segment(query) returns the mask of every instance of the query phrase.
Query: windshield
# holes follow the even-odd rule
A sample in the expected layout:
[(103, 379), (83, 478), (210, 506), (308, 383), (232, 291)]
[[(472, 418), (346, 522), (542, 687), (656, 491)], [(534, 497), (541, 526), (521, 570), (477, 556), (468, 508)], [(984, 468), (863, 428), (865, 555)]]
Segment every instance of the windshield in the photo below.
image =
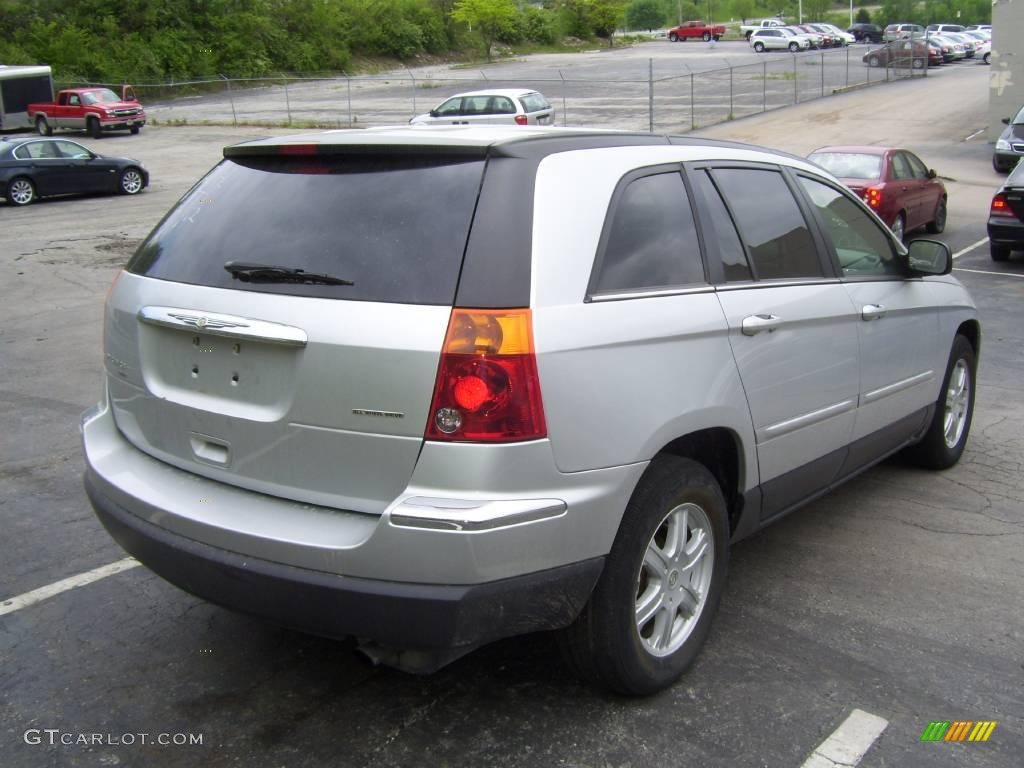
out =
[[(223, 161), (187, 194), (141, 246), (127, 267), (131, 272), (153, 278), (221, 288), (331, 298), (416, 304), (452, 304), (484, 165), (482, 159), (433, 155), (359, 155), (234, 157)], [(224, 266), (229, 262), (264, 265), (338, 277), (351, 284), (239, 281)]]
[(811, 153), (809, 159), (837, 177), (853, 179), (878, 179), (881, 175), (881, 164), (882, 156), (870, 154), (829, 152)]
[(1024, 124), (1024, 108), (1023, 106), (1011, 122), (1011, 124), (1015, 125), (1019, 125)]
[(82, 100), (86, 105), (90, 105), (98, 103), (116, 103), (122, 100), (112, 91), (108, 89), (86, 92), (82, 94)]

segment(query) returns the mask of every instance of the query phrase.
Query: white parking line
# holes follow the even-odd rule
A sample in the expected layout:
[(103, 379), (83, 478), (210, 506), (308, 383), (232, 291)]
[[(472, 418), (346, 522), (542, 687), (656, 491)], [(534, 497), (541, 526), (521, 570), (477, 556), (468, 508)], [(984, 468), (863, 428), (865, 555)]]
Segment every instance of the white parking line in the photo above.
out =
[(965, 248), (964, 248), (957, 252), (952, 255), (952, 259), (954, 260), (982, 245), (986, 244), (990, 240), (986, 237)]
[(855, 708), (844, 722), (821, 744), (814, 751), (800, 768), (851, 768), (857, 765), (868, 750), (889, 724), (885, 719)]
[(994, 275), (1002, 277), (1007, 277), (1024, 278), (1024, 274), (1009, 272), (1001, 272), (964, 268), (954, 268), (956, 269), (953, 271), (974, 273), (990, 275)]
[(140, 565), (139, 561), (129, 557), (113, 563), (79, 574), (0, 602), (0, 616), (14, 612), (64, 592), (130, 569)]
[(982, 128), (963, 139), (964, 142), (969, 141), (987, 130), (986, 128)]

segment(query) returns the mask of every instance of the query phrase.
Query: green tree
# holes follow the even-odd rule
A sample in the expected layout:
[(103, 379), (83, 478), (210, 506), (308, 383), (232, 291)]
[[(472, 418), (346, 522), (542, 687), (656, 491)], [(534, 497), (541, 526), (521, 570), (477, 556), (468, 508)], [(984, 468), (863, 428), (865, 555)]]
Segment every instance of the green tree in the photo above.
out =
[(517, 10), (513, 0), (457, 0), (451, 13), (452, 20), (467, 24), (480, 36), (484, 44), (487, 59), (491, 60), (492, 45), (505, 32), (514, 26)]
[(856, 23), (871, 23), (871, 15), (868, 9), (862, 7), (858, 9), (855, 19)]
[(831, 0), (803, 0), (803, 11), (805, 21), (822, 21), (825, 17), (826, 13), (830, 10), (832, 4)]
[(755, 0), (732, 0), (730, 7), (733, 15), (741, 19), (742, 23), (746, 23), (748, 19), (754, 16), (756, 11)]
[(621, 8), (609, 2), (594, 2), (590, 11), (590, 18), (593, 31), (596, 36), (608, 41), (609, 47), (613, 46), (613, 35), (619, 24), (621, 16)]
[[(628, 27), (632, 29), (644, 29), (651, 30), (661, 27), (665, 19), (663, 6), (656, 0), (634, 0), (626, 9), (626, 22)], [(754, 0), (745, 0), (752, 3)]]

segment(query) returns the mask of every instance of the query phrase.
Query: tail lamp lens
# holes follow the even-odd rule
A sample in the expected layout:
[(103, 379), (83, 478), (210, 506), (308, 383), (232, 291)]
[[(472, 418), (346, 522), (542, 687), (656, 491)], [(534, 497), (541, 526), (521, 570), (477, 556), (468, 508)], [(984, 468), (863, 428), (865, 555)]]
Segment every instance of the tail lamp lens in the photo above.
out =
[(547, 436), (533, 344), (530, 311), (525, 309), (491, 311), (455, 309), (452, 313), (443, 349), (425, 438), (434, 440), (482, 442), (514, 442), (538, 439)]
[(879, 187), (871, 187), (865, 190), (864, 197), (865, 201), (871, 208), (876, 210), (880, 208), (882, 200), (882, 189)]
[(1004, 217), (1015, 218), (1015, 214), (1008, 203), (1003, 193), (997, 193), (992, 200), (990, 210), (990, 216), (995, 217)]
[(522, 114), (517, 114), (514, 119), (516, 124), (521, 125), (528, 125), (528, 119), (526, 115)]

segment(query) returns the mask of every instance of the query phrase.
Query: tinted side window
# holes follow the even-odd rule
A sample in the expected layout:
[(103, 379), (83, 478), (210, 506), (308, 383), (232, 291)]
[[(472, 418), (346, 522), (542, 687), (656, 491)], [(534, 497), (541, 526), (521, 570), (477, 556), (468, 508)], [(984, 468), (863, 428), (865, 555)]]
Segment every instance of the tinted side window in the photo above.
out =
[(775, 171), (756, 169), (715, 169), (713, 176), (735, 216), (738, 229), (749, 250), (756, 278), (761, 280), (793, 278), (820, 277), (823, 273), (813, 238), (794, 198), (781, 174)]
[(696, 194), (704, 200), (707, 216), (701, 216), (704, 233), (709, 250), (709, 260), (715, 251), (722, 262), (726, 281), (744, 281), (752, 279), (752, 274), (741, 242), (730, 214), (706, 171), (698, 171), (690, 177)]
[(894, 179), (906, 180), (912, 177), (910, 167), (902, 153), (896, 153), (891, 156), (892, 168), (892, 175)]
[(661, 288), (703, 282), (705, 278), (693, 216), (681, 175), (675, 172), (641, 177), (629, 183), (615, 204), (594, 290), (600, 292)]
[(902, 270), (896, 260), (890, 240), (879, 227), (859, 206), (833, 187), (801, 176), (800, 182), (819, 214), (822, 223), (830, 237), (844, 276), (882, 276), (887, 275), (902, 276)]
[(911, 169), (914, 178), (925, 180), (927, 179), (927, 169), (921, 160), (917, 156), (907, 152), (904, 155)]

